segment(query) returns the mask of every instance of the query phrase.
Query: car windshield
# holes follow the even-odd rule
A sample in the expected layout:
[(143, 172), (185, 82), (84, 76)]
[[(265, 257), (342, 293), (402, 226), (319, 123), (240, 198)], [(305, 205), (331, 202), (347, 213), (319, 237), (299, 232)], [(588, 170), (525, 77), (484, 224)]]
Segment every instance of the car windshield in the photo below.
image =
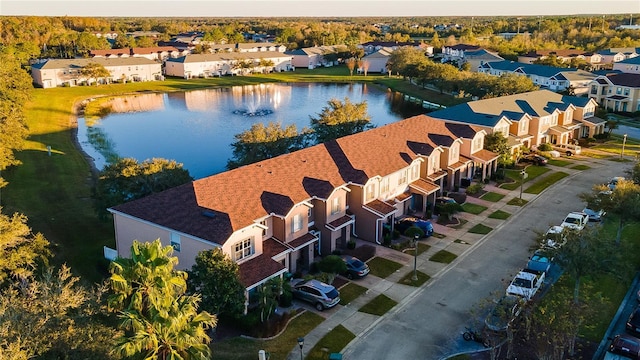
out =
[(360, 268), (364, 266), (364, 263), (361, 261), (357, 259), (355, 259), (351, 261), (351, 265), (355, 268)]
[(532, 285), (531, 281), (526, 279), (520, 278), (516, 278), (515, 280), (514, 278), (513, 284), (514, 286), (526, 288), (531, 288), (532, 286)]
[(575, 218), (570, 217), (566, 218), (564, 222), (566, 223), (575, 224), (576, 224), (580, 221), (576, 218)]

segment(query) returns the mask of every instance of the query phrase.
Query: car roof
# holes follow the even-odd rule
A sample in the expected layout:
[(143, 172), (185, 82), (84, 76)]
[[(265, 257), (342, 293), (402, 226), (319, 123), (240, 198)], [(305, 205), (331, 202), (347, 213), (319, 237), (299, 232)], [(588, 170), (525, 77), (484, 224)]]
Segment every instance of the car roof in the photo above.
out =
[(322, 291), (323, 292), (328, 292), (336, 288), (333, 287), (333, 286), (320, 281), (315, 279), (310, 279), (308, 280), (303, 282), (297, 285), (307, 285)]
[(552, 226), (547, 230), (547, 234), (555, 234), (562, 233), (562, 232), (564, 228), (561, 226), (560, 226), (554, 225), (556, 226)]

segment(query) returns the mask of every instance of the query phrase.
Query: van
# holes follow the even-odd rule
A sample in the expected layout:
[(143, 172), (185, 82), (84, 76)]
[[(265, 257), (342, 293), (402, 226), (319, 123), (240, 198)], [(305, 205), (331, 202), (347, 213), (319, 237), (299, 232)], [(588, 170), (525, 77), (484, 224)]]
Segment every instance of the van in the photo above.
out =
[(576, 155), (581, 153), (581, 148), (579, 145), (567, 144), (556, 144), (552, 146), (557, 150), (563, 152), (568, 156)]

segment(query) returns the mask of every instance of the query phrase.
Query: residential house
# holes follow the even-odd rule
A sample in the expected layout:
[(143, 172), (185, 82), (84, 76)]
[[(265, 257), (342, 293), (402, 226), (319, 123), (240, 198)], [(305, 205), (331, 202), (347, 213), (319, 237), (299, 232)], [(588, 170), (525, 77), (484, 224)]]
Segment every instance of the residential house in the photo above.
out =
[(614, 111), (629, 112), (640, 111), (640, 73), (618, 73), (599, 76), (590, 83), (589, 97), (597, 102), (602, 108)]
[(476, 45), (460, 44), (450, 46), (443, 46), (442, 51), (442, 62), (457, 62), (464, 61), (466, 52), (478, 51), (482, 48)]
[(627, 59), (617, 62), (613, 64), (613, 71), (617, 70), (623, 72), (623, 73), (640, 74), (640, 56)]
[(531, 92), (470, 102), (430, 113), (432, 117), (449, 122), (474, 125), (484, 129), (488, 134), (500, 133), (507, 137), (508, 143), (514, 153), (518, 147), (535, 147), (542, 143), (563, 144), (582, 138), (592, 137), (597, 134), (603, 133), (606, 121), (595, 116), (596, 101), (588, 98), (562, 95), (548, 90), (541, 90)]
[(90, 57), (95, 58), (101, 57), (108, 58), (144, 57), (150, 60), (163, 61), (170, 57), (174, 58), (188, 54), (188, 51), (184, 50), (179, 50), (172, 46), (161, 46), (157, 47), (135, 48), (107, 49), (109, 50), (90, 50)]
[(621, 61), (632, 58), (637, 57), (640, 53), (640, 48), (635, 48), (631, 47), (629, 48), (613, 48), (602, 50), (597, 52), (602, 58), (602, 63), (614, 64)]
[(73, 86), (90, 83), (96, 80), (85, 77), (81, 73), (82, 68), (91, 63), (96, 63), (102, 65), (112, 74), (109, 78), (97, 79), (99, 83), (107, 83), (123, 81), (150, 81), (162, 79), (161, 64), (157, 62), (144, 58), (135, 57), (121, 58), (103, 58), (97, 57), (89, 59), (54, 59), (32, 65), (32, 76), (34, 84), (41, 87), (46, 88), (61, 86)]
[(358, 45), (358, 47), (364, 49), (365, 55), (369, 55), (382, 49), (387, 49), (391, 51), (397, 50), (398, 48), (405, 47), (412, 47), (424, 50), (427, 56), (433, 56), (433, 46), (428, 44), (423, 43), (409, 42), (385, 41), (371, 41)]
[(587, 86), (590, 81), (596, 77), (595, 74), (582, 70), (570, 68), (563, 68), (532, 64), (527, 64), (505, 60), (504, 61), (488, 62), (483, 63), (479, 66), (478, 71), (489, 75), (498, 76), (509, 73), (529, 77), (535, 85), (555, 91), (564, 91), (571, 88), (576, 94), (588, 92)]
[(435, 197), (442, 185), (451, 186), (472, 174), (473, 157), (487, 160), (489, 168), (498, 156), (482, 149), (485, 132), (467, 124), (450, 124), (422, 115), (208, 177), (108, 209), (113, 215), (118, 256), (128, 257), (133, 240), (148, 241), (159, 239), (165, 244), (173, 246), (181, 269), (190, 269), (199, 251), (218, 247), (239, 264), (241, 280), (247, 290), (247, 305), (252, 294), (261, 284), (284, 273), (306, 269), (317, 256), (326, 255), (345, 245), (355, 235), (361, 239), (380, 243), (385, 232), (393, 229), (395, 219), (417, 211), (423, 213), (435, 203)]
[(484, 49), (479, 49), (474, 51), (466, 51), (464, 54), (464, 59), (459, 62), (460, 67), (465, 63), (470, 63), (470, 71), (477, 72), (480, 65), (486, 62), (497, 61), (505, 60), (496, 53), (491, 52)]
[(601, 54), (575, 49), (558, 49), (556, 50), (540, 50), (532, 51), (524, 55), (518, 56), (518, 62), (522, 63), (531, 64), (537, 60), (542, 60), (555, 55), (559, 61), (565, 62), (569, 62), (573, 59), (583, 60), (595, 66), (599, 66), (603, 61)]
[(116, 58), (126, 58), (131, 57), (131, 48), (117, 48), (119, 49), (93, 50), (89, 50), (89, 55), (92, 59), (98, 57), (111, 59)]
[[(174, 76), (186, 78), (219, 76), (226, 75), (234, 75), (251, 72), (255, 72), (288, 71), (292, 69), (291, 60), (291, 56), (278, 52), (234, 52), (230, 53), (200, 54), (191, 54), (177, 58), (168, 58), (165, 63), (164, 71), (167, 76)], [(273, 64), (268, 66), (261, 63), (262, 60), (268, 61), (272, 61)], [(249, 67), (242, 66), (247, 63)]]
[(262, 42), (258, 43), (240, 43), (236, 44), (237, 50), (241, 52), (280, 52), (282, 53), (286, 51), (286, 46), (279, 44), (275, 44), (271, 42)]
[(292, 57), (292, 66), (299, 68), (304, 68), (313, 69), (322, 66), (330, 66), (334, 65), (335, 61), (326, 59), (325, 56), (328, 54), (336, 54), (347, 50), (345, 46), (318, 46), (314, 47), (310, 47), (287, 51), (284, 53)]
[[(382, 48), (378, 50), (363, 57), (361, 61), (367, 61), (369, 65), (368, 68), (368, 72), (381, 73), (385, 73), (388, 71), (387, 64), (393, 50), (389, 48)], [(364, 71), (361, 66), (358, 70), (359, 74)]]

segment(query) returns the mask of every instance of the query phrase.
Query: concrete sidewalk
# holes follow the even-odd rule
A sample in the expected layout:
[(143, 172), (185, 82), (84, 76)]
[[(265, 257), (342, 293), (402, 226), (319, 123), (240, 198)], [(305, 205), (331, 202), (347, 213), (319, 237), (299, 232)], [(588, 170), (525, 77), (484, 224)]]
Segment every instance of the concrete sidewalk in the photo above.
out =
[[(368, 288), (367, 292), (345, 306), (338, 305), (333, 309), (327, 310), (322, 314), (327, 317), (325, 321), (309, 333), (304, 335), (303, 353), (305, 357), (321, 338), (338, 325), (342, 325), (358, 337), (367, 332), (387, 315), (377, 316), (357, 311), (364, 305), (380, 294), (384, 294), (399, 303), (388, 314), (394, 312), (403, 303), (417, 296), (421, 289), (428, 286), (430, 281), (417, 288), (397, 283), (400, 279), (413, 270), (413, 256), (377, 244), (375, 256), (389, 259), (405, 265), (386, 279), (378, 278), (370, 274), (365, 278), (354, 282)], [(497, 193), (505, 196), (497, 202), (492, 202), (468, 195), (466, 202), (484, 206), (488, 208), (478, 215), (462, 212), (455, 216), (467, 222), (458, 226), (446, 226), (438, 224), (432, 219), (435, 233), (445, 236), (433, 236), (421, 242), (430, 245), (430, 249), (417, 256), (417, 269), (436, 279), (440, 273), (455, 265), (455, 259), (451, 264), (447, 264), (430, 261), (429, 258), (442, 249), (459, 256), (469, 251), (487, 235), (470, 233), (469, 230), (477, 224), (482, 224), (495, 230), (501, 227), (520, 212), (523, 207), (507, 204), (510, 200), (520, 197), (520, 188), (513, 190), (502, 189), (492, 184), (486, 184), (483, 191)], [(482, 345), (474, 342), (460, 342), (459, 352), (473, 351), (482, 349)], [(287, 360), (296, 360), (300, 358), (300, 349), (297, 344), (293, 344)], [(492, 219), (488, 216), (498, 210), (511, 214), (507, 220)], [(565, 172), (571, 175), (580, 171), (564, 167), (549, 166), (552, 170)], [(522, 193), (522, 199), (529, 202), (539, 195)], [(356, 239), (357, 246), (373, 244), (367, 241)], [(542, 176), (529, 183), (530, 184), (544, 177)]]

